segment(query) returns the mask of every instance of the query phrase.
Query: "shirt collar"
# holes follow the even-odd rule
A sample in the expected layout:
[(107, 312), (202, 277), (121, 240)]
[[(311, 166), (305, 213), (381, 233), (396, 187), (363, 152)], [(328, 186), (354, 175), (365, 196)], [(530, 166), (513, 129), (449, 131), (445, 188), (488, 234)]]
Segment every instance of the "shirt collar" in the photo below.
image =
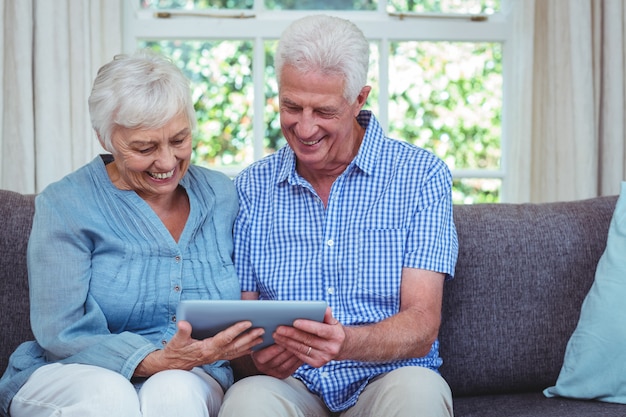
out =
[(291, 184), (297, 183), (297, 177), (295, 169), (296, 165), (296, 161), (295, 154), (289, 145), (285, 145), (280, 151), (282, 160), (281, 169), (277, 178), (278, 182), (282, 182), (286, 180)]
[(352, 163), (369, 176), (374, 172), (381, 151), (382, 143), (381, 138), (384, 138), (384, 133), (379, 123), (371, 111), (365, 110), (361, 110), (357, 117), (357, 121), (362, 127), (366, 129), (359, 151), (353, 162)]

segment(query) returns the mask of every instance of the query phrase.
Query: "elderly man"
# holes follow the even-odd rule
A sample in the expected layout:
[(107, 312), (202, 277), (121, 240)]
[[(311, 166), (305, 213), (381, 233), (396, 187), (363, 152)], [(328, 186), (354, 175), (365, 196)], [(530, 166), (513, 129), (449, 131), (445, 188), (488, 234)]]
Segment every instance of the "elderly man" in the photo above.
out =
[(275, 331), (275, 344), (232, 363), (241, 376), (256, 375), (241, 379), (227, 392), (220, 416), (453, 416), (451, 390), (438, 372), (441, 360), (437, 352), (444, 279), (452, 276), (457, 258), (457, 238), (452, 216), (451, 175), (445, 164), (431, 153), (407, 143), (387, 138), (372, 113), (363, 109), (371, 89), (366, 83), (369, 60), (369, 42), (353, 23), (339, 18), (320, 15), (306, 17), (291, 23), (280, 39), (275, 60), (279, 89), (281, 129), (289, 145), (246, 169), (236, 180), (241, 207), (235, 225), (235, 263), (245, 299), (324, 299), (329, 306), (322, 324), (302, 319)]

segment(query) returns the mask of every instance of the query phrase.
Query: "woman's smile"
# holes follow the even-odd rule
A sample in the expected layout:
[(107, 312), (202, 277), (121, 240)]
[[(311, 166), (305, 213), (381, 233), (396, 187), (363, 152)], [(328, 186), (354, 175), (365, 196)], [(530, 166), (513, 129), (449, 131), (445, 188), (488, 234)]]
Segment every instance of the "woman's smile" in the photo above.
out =
[(153, 178), (159, 180), (165, 180), (171, 178), (174, 174), (176, 168), (175, 168), (171, 170), (172, 171), (161, 173), (157, 172), (153, 172), (147, 171), (148, 175)]

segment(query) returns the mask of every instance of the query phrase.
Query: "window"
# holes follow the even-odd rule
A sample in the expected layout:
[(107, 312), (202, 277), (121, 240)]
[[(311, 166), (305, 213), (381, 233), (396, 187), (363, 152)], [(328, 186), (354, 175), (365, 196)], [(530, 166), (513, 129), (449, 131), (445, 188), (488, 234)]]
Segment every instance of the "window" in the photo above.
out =
[(371, 41), (370, 83), (373, 89), (366, 107), (374, 112), (389, 136), (414, 143), (434, 152), (450, 166), (454, 179), (454, 202), (461, 203), (500, 201), (506, 182), (503, 152), (507, 145), (502, 135), (503, 105), (503, 60), (508, 31), (505, 16), (499, 11), (506, 0), (137, 0), (125, 2), (124, 47), (129, 51), (142, 47), (154, 48), (173, 58), (192, 81), (199, 126), (194, 142), (194, 161), (234, 175), (245, 166), (284, 145), (278, 121), (277, 88), (272, 65), (276, 41), (290, 21), (316, 10), (346, 18), (356, 23)]

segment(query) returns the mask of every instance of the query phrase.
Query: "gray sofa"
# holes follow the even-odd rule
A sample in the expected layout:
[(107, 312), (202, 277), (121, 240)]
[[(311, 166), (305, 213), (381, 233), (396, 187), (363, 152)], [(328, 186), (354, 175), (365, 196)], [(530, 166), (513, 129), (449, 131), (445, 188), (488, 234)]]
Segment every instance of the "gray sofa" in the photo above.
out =
[[(590, 401), (545, 398), (541, 391), (555, 382), (561, 366), (566, 344), (577, 322), (582, 301), (593, 281), (596, 265), (605, 248), (608, 228), (617, 197), (601, 197), (582, 201), (533, 205), (498, 204), (455, 206), (455, 214), (460, 250), (455, 279), (446, 283), (442, 325), (440, 333), (441, 351), (444, 362), (441, 370), (454, 392), (456, 417), (518, 417), (559, 416), (574, 417), (607, 416), (626, 417), (626, 406)], [(4, 370), (9, 355), (20, 342), (32, 338), (29, 326), (27, 275), (25, 263), (25, 253), (33, 212), (33, 197), (0, 190), (0, 278), (5, 288), (0, 295), (0, 320), (2, 332), (0, 339), (0, 369)]]

